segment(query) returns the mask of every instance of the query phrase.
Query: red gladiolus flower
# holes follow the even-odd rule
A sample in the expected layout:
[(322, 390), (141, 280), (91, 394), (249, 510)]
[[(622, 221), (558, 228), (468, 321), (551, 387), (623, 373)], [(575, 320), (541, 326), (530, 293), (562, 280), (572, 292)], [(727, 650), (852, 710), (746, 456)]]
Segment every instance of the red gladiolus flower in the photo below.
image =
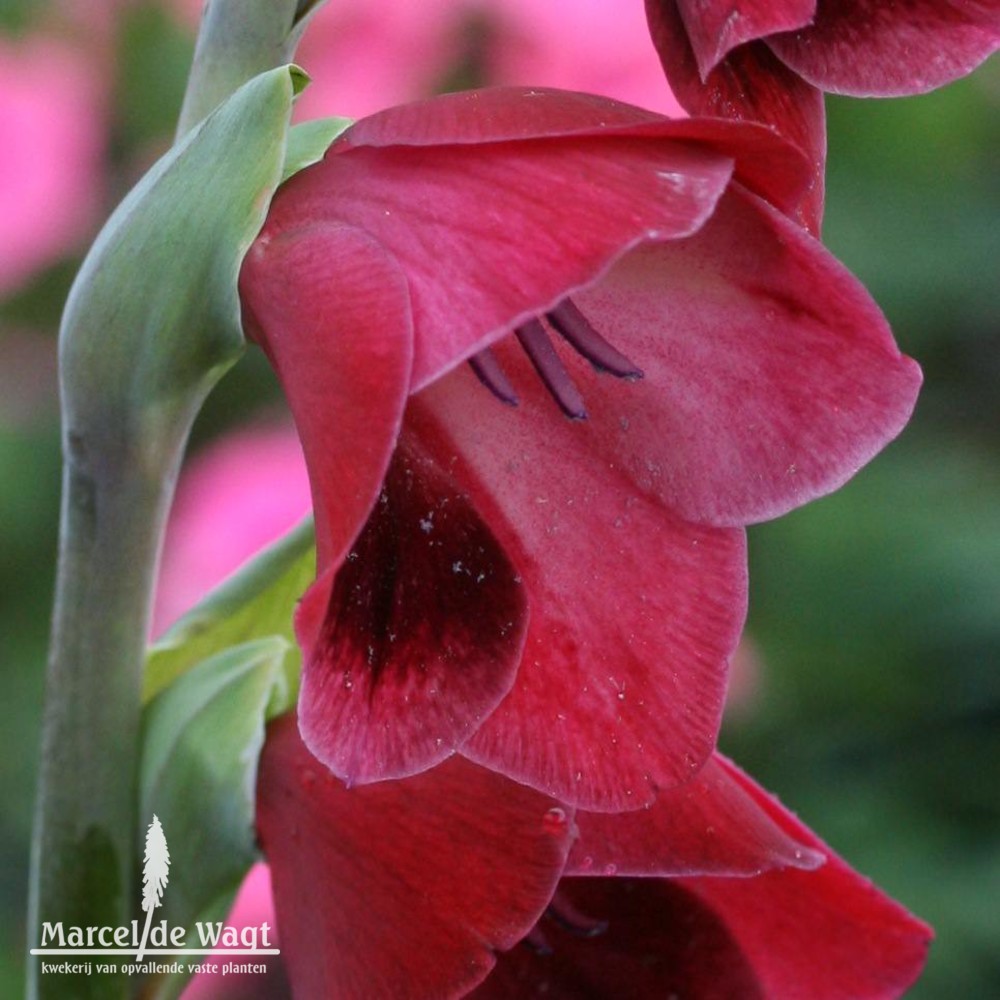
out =
[(298, 609), (297, 630), (305, 655), (299, 713), (303, 736), (312, 753), (350, 785), (417, 774), (457, 753), (567, 803), (598, 810), (635, 809), (696, 773), (714, 748), (729, 657), (738, 639), (746, 604), (743, 524), (782, 513), (839, 485), (899, 431), (910, 414), (919, 382), (918, 367), (898, 353), (883, 318), (859, 284), (787, 216), (804, 184), (799, 161), (765, 128), (716, 121), (672, 120), (602, 99), (552, 92), (497, 90), (453, 96), (377, 114), (348, 130), (320, 163), (296, 176), (280, 191), (240, 276), (245, 319), (284, 383), (309, 467), (316, 517), (319, 575)]
[(809, 997), (813, 1000), (861, 1000), (899, 996), (921, 969), (931, 931), (846, 866), (784, 809), (724, 758), (715, 755), (690, 783), (661, 794), (650, 809), (615, 815), (581, 812), (457, 757), (420, 776), (348, 790), (307, 751), (290, 716), (270, 727), (258, 778), (258, 832), (270, 862), (283, 957), (295, 995), (305, 997), (461, 997), (579, 996), (690, 997)]
[(896, 96), (926, 92), (967, 74), (1000, 46), (1000, 4), (995, 0), (972, 0), (960, 3), (924, 0), (890, 3), (879, 0), (645, 0), (652, 36), (674, 93), (689, 112), (769, 123), (808, 154), (816, 171), (816, 185), (802, 218), (816, 232), (822, 215), (822, 178), (826, 143), (822, 91), (857, 96)]

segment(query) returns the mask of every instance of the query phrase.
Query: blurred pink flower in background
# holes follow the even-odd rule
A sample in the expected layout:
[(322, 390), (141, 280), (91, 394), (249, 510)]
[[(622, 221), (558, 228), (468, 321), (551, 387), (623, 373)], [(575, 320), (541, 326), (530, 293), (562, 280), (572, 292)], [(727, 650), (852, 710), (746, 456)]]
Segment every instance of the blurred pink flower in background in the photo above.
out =
[(10, 292), (37, 270), (49, 264), (84, 239), (102, 206), (101, 156), (104, 141), (103, 84), (100, 74), (74, 47), (37, 33), (14, 42), (0, 38), (0, 263), (0, 295)]
[(664, 81), (650, 37), (641, 3), (610, 3), (606, 0), (550, 0), (544, 4), (534, 0), (499, 0), (478, 5), (494, 24), (495, 36), (485, 55), (491, 83), (518, 83), (587, 91), (645, 107), (670, 116), (686, 116)]
[[(296, 118), (303, 120), (332, 114), (358, 118), (386, 107), (469, 85), (520, 84), (589, 91), (673, 115), (684, 115), (665, 82), (659, 60), (651, 44), (642, 3), (615, 4), (600, 0), (428, 0), (416, 4), (408, 0), (337, 0), (320, 8), (312, 17), (296, 59), (311, 75), (312, 83), (297, 104)], [(182, 16), (194, 31), (201, 12), (202, 0), (178, 0)]]
[(216, 585), (262, 548), (285, 533), (307, 514), (311, 507), (309, 484), (297, 436), (290, 425), (249, 428), (225, 437), (192, 458), (181, 478), (167, 532), (154, 613), (153, 634), (157, 635)]

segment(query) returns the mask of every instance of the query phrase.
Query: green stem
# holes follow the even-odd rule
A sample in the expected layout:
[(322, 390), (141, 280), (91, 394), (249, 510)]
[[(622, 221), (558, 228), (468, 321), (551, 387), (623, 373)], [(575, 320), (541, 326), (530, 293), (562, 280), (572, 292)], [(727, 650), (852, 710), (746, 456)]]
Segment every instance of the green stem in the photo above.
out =
[[(137, 791), (142, 676), (153, 589), (167, 513), (188, 432), (207, 391), (242, 349), (218, 329), (235, 303), (208, 298), (205, 316), (186, 308), (213, 289), (212, 280), (232, 267), (229, 245), (244, 238), (221, 214), (219, 236), (199, 248), (207, 263), (190, 276), (180, 264), (173, 268), (186, 282), (163, 300), (162, 286), (152, 282), (147, 299), (126, 295), (130, 273), (143, 288), (144, 254), (167, 253), (167, 271), (176, 259), (169, 251), (174, 235), (146, 231), (135, 204), (96, 243), (68, 304), (61, 341), (65, 465), (59, 555), (30, 883), (29, 946), (59, 946), (59, 941), (44, 941), (46, 925), (87, 928), (127, 926), (135, 910)], [(289, 60), (305, 11), (317, 5), (296, 0), (210, 0), (179, 128), (182, 134), (251, 78)], [(117, 1000), (129, 994), (127, 979), (106, 974), (42, 975), (39, 956), (30, 956), (27, 995), (32, 1000)], [(276, 151), (273, 143), (261, 152), (267, 168), (256, 182), (264, 191)], [(288, 119), (282, 97), (263, 113), (281, 112), (282, 128)], [(259, 193), (241, 208), (250, 220), (259, 208)], [(190, 221), (193, 233), (214, 206), (208, 205)], [(120, 241), (137, 248), (136, 259), (124, 257)], [(169, 193), (172, 174), (166, 173), (157, 182)]]
[[(136, 825), (135, 808), (142, 670), (158, 553), (180, 457), (180, 447), (155, 469), (130, 447), (118, 448), (113, 455), (92, 453), (89, 442), (68, 434), (64, 447), (65, 463), (60, 545), (51, 651), (49, 660), (29, 918), (32, 946), (40, 945), (44, 923), (62, 922), (64, 928), (126, 925), (132, 914)], [(30, 963), (29, 996), (41, 998), (109, 998), (127, 995), (125, 979), (104, 975), (83, 976), (39, 975), (39, 958)]]
[(183, 136), (218, 104), (255, 75), (291, 61), (308, 16), (322, 5), (325, 0), (272, 0), (268, 3), (254, 3), (247, 0), (209, 0), (200, 28), (192, 67), (178, 126), (178, 137)]

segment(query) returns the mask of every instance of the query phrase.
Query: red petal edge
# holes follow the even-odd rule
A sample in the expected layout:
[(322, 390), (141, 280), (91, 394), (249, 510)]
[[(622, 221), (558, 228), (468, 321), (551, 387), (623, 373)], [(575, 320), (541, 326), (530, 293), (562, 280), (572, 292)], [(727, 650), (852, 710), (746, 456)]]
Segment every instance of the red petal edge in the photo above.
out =
[(802, 30), (768, 39), (768, 44), (785, 63), (806, 80), (825, 91), (856, 96), (894, 96), (923, 93), (964, 76), (1000, 47), (1000, 4), (995, 0), (963, 0), (959, 3), (936, 0), (909, 0), (905, 3), (888, 3), (883, 0), (852, 0), (848, 2), (819, 2), (815, 22)]
[(239, 280), (244, 322), (251, 337), (265, 350), (281, 381), (297, 427), (309, 473), (315, 512), (319, 572), (338, 566), (363, 525), (379, 491), (398, 434), (409, 387), (413, 353), (413, 332), (406, 279), (393, 260), (366, 233), (334, 223), (317, 222), (276, 233), (270, 221), (248, 252)]
[(566, 875), (673, 876), (753, 876), (769, 870), (788, 867), (814, 869), (823, 863), (826, 855), (808, 848), (780, 828), (733, 775), (727, 761), (715, 754), (688, 784), (660, 792), (649, 808), (618, 814), (576, 812), (578, 835), (566, 867)]

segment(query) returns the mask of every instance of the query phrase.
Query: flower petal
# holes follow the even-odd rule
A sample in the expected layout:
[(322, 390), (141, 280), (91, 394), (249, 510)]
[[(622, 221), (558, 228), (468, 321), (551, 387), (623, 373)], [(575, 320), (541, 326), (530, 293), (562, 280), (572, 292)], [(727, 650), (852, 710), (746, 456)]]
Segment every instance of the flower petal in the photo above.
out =
[(579, 835), (571, 852), (565, 875), (671, 876), (686, 875), (752, 876), (771, 869), (789, 867), (812, 869), (824, 863), (825, 855), (807, 848), (783, 831), (734, 777), (727, 763), (715, 753), (694, 779), (682, 786), (661, 791), (650, 808), (617, 814), (576, 812)]
[(299, 709), (303, 738), (311, 751), (348, 785), (410, 775), (440, 762), (471, 736), (512, 686), (525, 635), (527, 614), (525, 592), (499, 543), (455, 484), (410, 442), (403, 441), (392, 461), (379, 502), (333, 583), (321, 578), (302, 600), (295, 625), (306, 652)]
[(787, 65), (812, 84), (826, 91), (857, 96), (893, 96), (926, 92), (967, 74), (1000, 46), (1000, 4), (995, 0), (964, 0), (960, 3), (937, 0), (914, 0), (890, 4), (880, 0), (852, 0), (848, 3), (820, 0), (815, 21), (802, 30), (768, 39), (768, 44)]
[(456, 757), (430, 772), (409, 779), (348, 790), (309, 754), (299, 738), (294, 718), (286, 717), (270, 727), (259, 770), (257, 823), (262, 845), (270, 863), (283, 954), (296, 997), (459, 997), (483, 979), (495, 962), (494, 950), (509, 948), (529, 931), (551, 898), (570, 845), (572, 815), (547, 798)]
[(801, 28), (811, 22), (816, 12), (817, 0), (648, 0), (648, 6), (674, 2), (682, 18), (688, 39), (696, 56), (701, 77), (705, 81), (713, 68), (733, 49), (742, 44), (780, 32)]
[[(686, 1000), (763, 1000), (771, 998), (811, 997), (809, 993), (767, 994), (761, 988), (754, 971), (723, 921), (696, 897), (669, 880), (611, 878), (563, 879), (552, 907), (529, 940), (500, 957), (497, 967), (483, 985), (469, 995), (475, 1000), (507, 1000), (512, 997), (543, 996), (548, 1000), (572, 1000), (626, 996), (631, 1000), (660, 1000), (674, 996)], [(597, 919), (607, 924), (605, 930), (590, 930)]]
[(797, 206), (811, 179), (806, 165), (769, 129), (740, 126), (718, 119), (668, 119), (659, 114), (591, 94), (552, 91), (544, 89), (492, 88), (449, 94), (400, 108), (391, 108), (358, 122), (338, 142), (346, 146), (419, 146), (449, 144), (486, 144), (531, 139), (608, 137), (658, 139), (668, 143), (693, 141), (737, 162), (736, 178), (786, 212)]
[(334, 144), (324, 161), (299, 173), (277, 194), (269, 220), (278, 231), (328, 217), (365, 229), (397, 262), (407, 276), (416, 336), (412, 389), (420, 388), (527, 319), (551, 307), (570, 290), (592, 281), (633, 244), (654, 235), (670, 238), (696, 231), (710, 214), (732, 175), (732, 158), (691, 142), (612, 136), (469, 145), (376, 148)]
[(664, 120), (663, 115), (597, 95), (535, 87), (493, 87), (448, 94), (380, 111), (358, 122), (339, 140), (346, 146), (430, 146), (498, 143), (515, 141), (604, 135), (609, 130), (628, 129), (645, 124), (661, 124)]
[[(517, 347), (506, 341), (495, 350), (515, 382), (521, 402), (517, 410), (497, 402), (468, 371), (458, 370), (413, 399), (406, 421), (470, 494), (522, 575), (531, 609), (528, 635), (514, 688), (461, 753), (562, 800), (595, 810), (632, 809), (652, 800), (655, 789), (687, 781), (713, 749), (722, 707), (727, 659), (735, 647), (744, 616), (746, 576), (743, 532), (705, 528), (686, 523), (641, 495), (613, 461), (592, 453), (593, 421), (571, 422), (562, 416)], [(633, 386), (616, 383), (626, 395)]]
[(798, 219), (814, 236), (819, 234), (823, 211), (826, 146), (825, 110), (822, 93), (785, 66), (763, 42), (751, 42), (732, 51), (703, 80), (675, 0), (647, 0), (647, 10), (652, 36), (672, 90), (689, 113), (763, 123), (771, 127), (801, 150), (812, 166), (812, 189), (795, 214)]
[(601, 284), (580, 292), (575, 301), (597, 330), (645, 372), (645, 379), (628, 387), (579, 367), (573, 373), (587, 403), (595, 452), (633, 478), (636, 486), (688, 519), (722, 525), (743, 524), (774, 517), (840, 486), (901, 430), (912, 412), (921, 378), (918, 365), (899, 353), (882, 314), (861, 285), (818, 242), (758, 198), (736, 191), (727, 195), (704, 230), (687, 240), (646, 245), (629, 254)]
[(413, 348), (409, 301), (405, 278), (389, 256), (364, 232), (335, 224), (319, 222), (278, 232), (269, 221), (244, 261), (239, 284), (246, 328), (267, 354), (282, 383), (297, 426), (309, 472), (315, 514), (319, 572), (338, 566), (356, 537), (378, 495), (400, 427), (410, 381)]
[(754, 879), (688, 878), (678, 880), (721, 918), (753, 967), (766, 997), (806, 996), (813, 1000), (873, 1000), (901, 995), (916, 978), (924, 963), (933, 931), (851, 869), (783, 807), (727, 761), (728, 770), (790, 836), (827, 855), (827, 863), (814, 872), (791, 868), (765, 873)]

